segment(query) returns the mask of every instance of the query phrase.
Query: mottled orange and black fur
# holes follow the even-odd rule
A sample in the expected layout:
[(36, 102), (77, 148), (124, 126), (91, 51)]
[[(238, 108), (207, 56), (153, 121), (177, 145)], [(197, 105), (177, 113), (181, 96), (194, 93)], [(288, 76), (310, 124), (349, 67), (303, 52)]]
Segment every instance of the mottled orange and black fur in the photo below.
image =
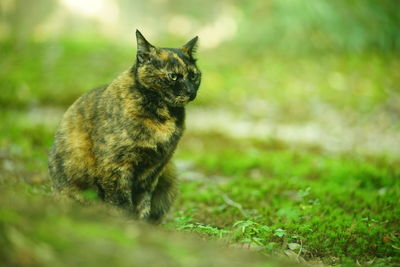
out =
[(49, 170), (55, 190), (77, 199), (81, 199), (81, 191), (86, 190), (95, 190), (101, 199), (124, 208), (137, 218), (158, 223), (169, 209), (177, 191), (175, 170), (170, 160), (184, 129), (185, 110), (184, 106), (195, 98), (200, 84), (201, 75), (193, 55), (197, 41), (196, 37), (180, 48), (160, 48), (152, 45), (137, 31), (137, 50), (136, 61), (132, 68), (124, 72), (109, 85), (92, 90), (81, 97), (67, 110), (62, 119), (49, 155)]

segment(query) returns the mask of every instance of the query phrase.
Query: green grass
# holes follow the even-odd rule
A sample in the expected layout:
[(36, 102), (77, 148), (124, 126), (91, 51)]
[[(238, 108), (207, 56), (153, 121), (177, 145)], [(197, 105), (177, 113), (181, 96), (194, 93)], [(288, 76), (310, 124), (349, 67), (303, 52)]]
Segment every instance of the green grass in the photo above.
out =
[[(52, 197), (47, 171), (47, 151), (51, 144), (56, 126), (65, 108), (88, 89), (108, 82), (133, 61), (134, 48), (102, 42), (64, 40), (54, 43), (32, 43), (18, 48), (6, 43), (0, 44), (2, 59), (0, 63), (0, 119), (0, 256), (8, 264), (31, 265), (93, 265), (98, 262), (108, 265), (142, 264), (156, 258), (154, 265), (162, 262), (170, 266), (189, 265), (242, 266), (244, 262), (262, 266), (267, 258), (283, 257), (299, 262), (353, 265), (357, 262), (379, 266), (400, 264), (400, 159), (395, 155), (356, 154), (349, 151), (332, 153), (314, 145), (302, 145), (271, 139), (233, 139), (221, 134), (187, 131), (175, 155), (181, 175), (180, 195), (165, 225), (156, 229), (129, 221), (121, 212), (97, 202), (84, 207)], [(397, 86), (400, 80), (398, 58), (375, 54), (357, 54), (285, 56), (279, 53), (267, 52), (248, 57), (239, 49), (228, 45), (225, 49), (199, 53), (204, 79), (199, 98), (192, 104), (203, 110), (221, 108), (243, 114), (254, 112), (245, 103), (257, 100), (263, 103), (251, 119), (272, 116), (277, 120), (299, 122), (313, 120), (324, 113), (320, 106), (334, 110), (339, 117), (367, 124), (372, 118), (385, 120), (394, 130), (399, 128), (397, 100), (399, 96)], [(228, 246), (250, 250), (250, 254), (224, 248)], [(266, 105), (272, 113), (262, 110)]]
[(50, 43), (36, 43), (32, 42), (22, 47), (16, 47), (9, 43), (0, 43), (3, 57), (0, 63), (0, 85), (3, 93), (0, 98), (0, 105), (5, 106), (22, 106), (39, 104), (54, 105), (68, 105), (84, 92), (91, 88), (108, 83), (118, 74), (128, 67), (134, 59), (134, 53), (125, 47), (113, 46), (112, 48), (104, 42), (76, 42), (66, 40)]
[[(267, 250), (277, 246), (281, 249), (288, 243), (302, 244), (303, 250), (302, 256), (308, 259), (315, 257), (327, 258), (332, 257), (362, 259), (393, 257), (399, 260), (399, 249), (400, 242), (398, 230), (400, 215), (399, 201), (400, 191), (400, 171), (398, 167), (399, 161), (383, 158), (362, 157), (353, 155), (332, 155), (307, 147), (293, 148), (271, 141), (264, 143), (257, 141), (243, 141), (237, 144), (219, 148), (215, 143), (233, 144), (237, 142), (217, 135), (190, 137), (204, 143), (204, 151), (190, 149), (190, 143), (183, 143), (180, 158), (193, 161), (193, 169), (206, 174), (203, 179), (194, 182), (189, 179), (183, 183), (176, 223), (179, 227), (207, 233), (211, 236), (221, 234), (231, 242), (237, 241), (256, 244)], [(215, 227), (215, 231), (203, 230), (196, 227), (195, 221)], [(183, 219), (179, 217), (190, 218), (187, 222)], [(185, 223), (192, 226), (185, 227)]]

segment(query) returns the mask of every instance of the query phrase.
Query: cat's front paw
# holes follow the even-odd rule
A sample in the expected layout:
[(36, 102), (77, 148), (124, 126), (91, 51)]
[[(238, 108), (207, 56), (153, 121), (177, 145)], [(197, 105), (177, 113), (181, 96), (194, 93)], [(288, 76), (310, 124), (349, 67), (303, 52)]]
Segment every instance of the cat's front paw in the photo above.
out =
[(151, 194), (149, 193), (145, 193), (143, 196), (143, 197), (136, 207), (136, 210), (137, 218), (141, 220), (149, 217), (151, 208)]

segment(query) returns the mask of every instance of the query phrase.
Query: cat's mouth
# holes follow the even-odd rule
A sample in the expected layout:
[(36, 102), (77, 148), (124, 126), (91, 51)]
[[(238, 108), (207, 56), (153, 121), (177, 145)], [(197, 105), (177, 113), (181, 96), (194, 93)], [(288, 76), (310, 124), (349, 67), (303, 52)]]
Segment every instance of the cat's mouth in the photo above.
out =
[(168, 98), (168, 102), (173, 106), (182, 106), (186, 105), (186, 104), (194, 99), (195, 98), (193, 98), (189, 96), (171, 96), (169, 97)]
[(177, 102), (186, 103), (192, 100), (189, 96), (179, 96), (175, 98), (177, 99), (176, 100)]
[(175, 98), (175, 101), (176, 105), (184, 105), (191, 101), (190, 97), (188, 96), (179, 96)]

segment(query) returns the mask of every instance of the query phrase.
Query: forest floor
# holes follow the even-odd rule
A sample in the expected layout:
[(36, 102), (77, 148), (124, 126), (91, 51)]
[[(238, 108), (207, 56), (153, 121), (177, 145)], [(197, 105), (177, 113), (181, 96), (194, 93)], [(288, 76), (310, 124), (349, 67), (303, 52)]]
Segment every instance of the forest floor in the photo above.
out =
[[(304, 81), (291, 76), (287, 61), (269, 58), (276, 67), (265, 67), (263, 71), (276, 74), (264, 84), (254, 82), (258, 69), (247, 66), (231, 74), (232, 69), (220, 68), (229, 64), (221, 61), (217, 67), (208, 62), (203, 66), (204, 84), (197, 103), (189, 106), (187, 114), (187, 130), (174, 156), (180, 179), (180, 194), (165, 223), (156, 227), (132, 221), (119, 210), (98, 201), (89, 206), (58, 200), (52, 193), (47, 168), (47, 151), (51, 145), (56, 127), (67, 106), (84, 91), (101, 83), (95, 77), (113, 78), (129, 52), (121, 48), (114, 51), (120, 56), (107, 59), (108, 48), (91, 51), (92, 46), (65, 42), (62, 47), (35, 48), (36, 54), (28, 53), (32, 48), (19, 50), (19, 57), (11, 56), (1, 61), (0, 84), (2, 89), (0, 118), (0, 257), (5, 264), (29, 266), (79, 265), (152, 266), (283, 266), (289, 265), (396, 266), (400, 265), (400, 142), (399, 111), (393, 99), (399, 99), (397, 91), (386, 91), (382, 96), (380, 87), (390, 88), (399, 78), (395, 72), (399, 65), (397, 61), (386, 63), (386, 58), (368, 57), (368, 61), (357, 58), (298, 59), (306, 80), (316, 88), (303, 84), (310, 91), (301, 93), (294, 90)], [(356, 84), (362, 82), (368, 92), (347, 92), (345, 97), (339, 95), (346, 84)], [(86, 66), (81, 64), (83, 54), (94, 73), (81, 74), (81, 79), (73, 79)], [(246, 82), (253, 84), (258, 93), (244, 93), (239, 90)], [(328, 82), (338, 90), (324, 87), (324, 71), (334, 71)], [(279, 80), (284, 81), (281, 92), (271, 91)], [(115, 72), (106, 72), (104, 66), (115, 64)], [(251, 72), (247, 81), (238, 81), (237, 77), (245, 77), (245, 71)], [(353, 67), (365, 66), (354, 73), (347, 75)], [(310, 93), (320, 100), (307, 100)], [(230, 89), (223, 94), (216, 87)], [(259, 90), (265, 84), (267, 93)], [(261, 59), (260, 67), (266, 66)]]

